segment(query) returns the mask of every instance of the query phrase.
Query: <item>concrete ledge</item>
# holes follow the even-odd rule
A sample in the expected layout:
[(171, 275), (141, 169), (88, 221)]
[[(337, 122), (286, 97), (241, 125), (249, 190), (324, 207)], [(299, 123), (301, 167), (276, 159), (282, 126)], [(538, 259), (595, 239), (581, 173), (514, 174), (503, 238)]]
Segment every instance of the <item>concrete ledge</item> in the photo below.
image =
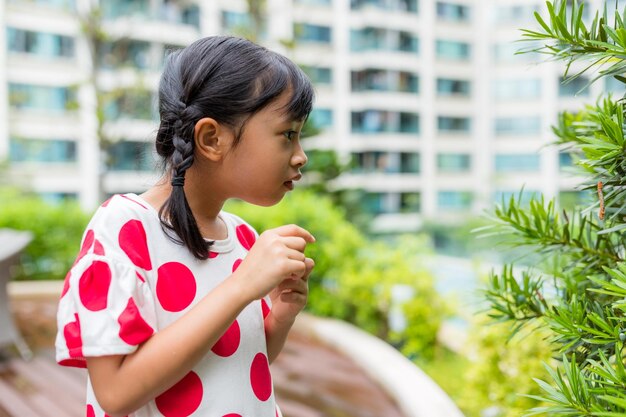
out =
[(36, 281), (10, 281), (7, 285), (7, 290), (10, 298), (35, 297), (60, 297), (64, 283), (62, 280), (38, 280)]
[(301, 314), (296, 321), (296, 325), (307, 330), (320, 340), (354, 360), (365, 372), (393, 397), (407, 417), (465, 417), (462, 413), (443, 390), (427, 375), (394, 348), (385, 342), (343, 321), (322, 318)]

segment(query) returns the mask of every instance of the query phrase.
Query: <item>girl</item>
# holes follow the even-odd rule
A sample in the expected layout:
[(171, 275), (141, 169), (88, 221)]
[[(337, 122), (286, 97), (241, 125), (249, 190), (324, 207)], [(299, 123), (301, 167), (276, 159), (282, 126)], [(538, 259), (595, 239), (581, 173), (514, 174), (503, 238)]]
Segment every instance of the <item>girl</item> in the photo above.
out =
[(166, 179), (143, 194), (116, 195), (99, 208), (86, 229), (78, 258), (67, 276), (58, 311), (57, 361), (61, 364), (88, 368), (87, 416), (182, 417), (278, 417), (268, 364), (277, 356), (296, 317), (307, 301), (307, 277), (315, 263), (304, 255), (305, 246), (315, 240), (309, 232), (295, 225), (278, 227), (258, 235), (242, 219), (221, 210), (226, 199), (237, 198), (262, 206), (277, 204), (301, 176), (299, 169), (308, 162), (298, 137), (312, 106), (313, 90), (310, 82), (300, 69), (284, 57), (245, 40), (231, 37), (208, 37), (168, 56), (159, 87), (160, 124), (155, 146), (166, 167)]

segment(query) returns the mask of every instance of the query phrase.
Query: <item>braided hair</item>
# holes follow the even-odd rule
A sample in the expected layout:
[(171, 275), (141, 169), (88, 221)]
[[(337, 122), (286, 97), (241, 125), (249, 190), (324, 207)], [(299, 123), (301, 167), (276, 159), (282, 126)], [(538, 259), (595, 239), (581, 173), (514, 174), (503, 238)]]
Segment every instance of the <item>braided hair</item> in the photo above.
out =
[(184, 192), (184, 180), (186, 172), (194, 163), (194, 125), (202, 118), (209, 117), (236, 130), (235, 147), (240, 139), (246, 121), (289, 89), (291, 98), (284, 110), (294, 120), (305, 120), (312, 109), (314, 92), (310, 81), (299, 67), (283, 56), (244, 39), (228, 36), (213, 36), (200, 39), (183, 49), (172, 51), (167, 56), (159, 86), (159, 104), (160, 124), (156, 137), (156, 148), (171, 179), (172, 192), (159, 212), (162, 227), (170, 239), (187, 247), (197, 259), (207, 259), (212, 242), (205, 240), (201, 234)]

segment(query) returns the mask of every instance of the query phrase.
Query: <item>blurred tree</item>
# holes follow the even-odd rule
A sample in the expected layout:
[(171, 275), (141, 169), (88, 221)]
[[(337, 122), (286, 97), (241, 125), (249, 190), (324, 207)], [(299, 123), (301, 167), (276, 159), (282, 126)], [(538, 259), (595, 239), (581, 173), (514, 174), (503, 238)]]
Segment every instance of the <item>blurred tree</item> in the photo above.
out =
[(63, 279), (71, 267), (79, 250), (78, 246), (81, 241), (82, 235), (90, 217), (81, 210), (76, 202), (65, 202), (61, 204), (53, 205), (46, 203), (38, 196), (13, 188), (0, 187), (0, 202), (10, 202), (10, 204), (0, 204), (0, 228), (8, 228), (31, 231), (34, 235), (33, 241), (29, 244), (21, 258), (21, 262), (16, 271), (16, 279)]
[[(514, 198), (495, 209), (491, 232), (501, 234), (507, 244), (535, 249), (542, 257), (542, 261), (520, 275), (507, 265), (500, 274), (492, 274), (486, 296), (491, 305), (490, 316), (497, 321), (513, 322), (512, 334), (529, 324), (546, 327), (551, 331), (550, 346), (560, 360), (556, 369), (548, 367), (550, 378), (535, 374), (544, 394), (532, 397), (547, 402), (546, 406), (533, 408), (525, 415), (599, 416), (626, 416), (626, 374), (624, 351), (626, 336), (626, 269), (625, 255), (626, 205), (626, 150), (623, 100), (616, 101), (611, 96), (600, 99), (577, 114), (563, 113), (553, 130), (558, 139), (556, 144), (569, 146), (582, 157), (578, 162), (587, 178), (582, 188), (594, 191), (598, 197), (595, 202), (583, 208), (559, 212), (554, 202), (534, 199), (526, 207)], [(608, 1), (604, 11), (596, 14), (591, 24), (583, 20), (585, 3), (563, 1), (547, 1), (548, 20), (535, 13), (540, 29), (523, 31), (527, 39), (540, 42), (543, 46), (533, 50), (566, 62), (566, 83), (591, 68), (598, 67), (597, 79), (612, 77), (626, 83), (626, 10), (608, 13)], [(582, 71), (569, 74), (573, 64), (579, 61), (588, 61)]]

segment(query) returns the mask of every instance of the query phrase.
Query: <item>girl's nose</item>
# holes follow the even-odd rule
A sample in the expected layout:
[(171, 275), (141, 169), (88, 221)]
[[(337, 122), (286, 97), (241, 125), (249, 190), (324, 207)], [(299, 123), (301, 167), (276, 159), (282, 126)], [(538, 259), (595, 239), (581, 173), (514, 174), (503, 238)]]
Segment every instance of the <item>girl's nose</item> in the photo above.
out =
[(297, 167), (299, 168), (305, 166), (308, 161), (308, 159), (300, 143), (301, 142), (298, 142), (294, 153), (292, 157), (292, 165)]

